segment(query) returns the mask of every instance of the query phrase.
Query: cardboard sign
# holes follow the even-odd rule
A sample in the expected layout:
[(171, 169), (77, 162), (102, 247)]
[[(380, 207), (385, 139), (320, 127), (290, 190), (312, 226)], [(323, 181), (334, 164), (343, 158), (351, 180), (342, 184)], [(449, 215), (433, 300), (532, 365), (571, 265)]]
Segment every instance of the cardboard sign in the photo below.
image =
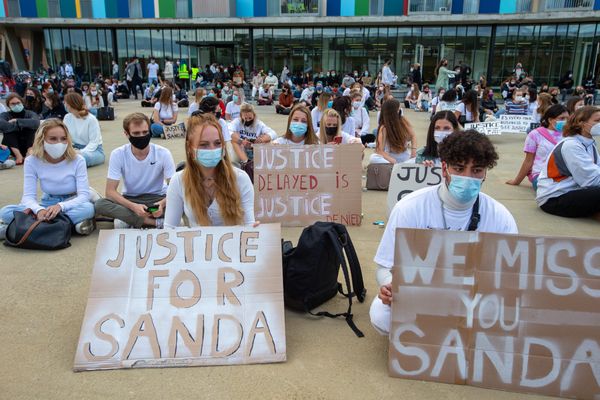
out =
[(284, 226), (307, 226), (317, 221), (325, 221), (341, 223), (347, 225), (361, 225), (362, 173), (362, 162), (363, 146), (359, 144), (346, 145), (305, 145), (301, 146), (279, 145), (254, 145), (254, 156), (255, 218), (262, 222), (279, 222)]
[(286, 350), (281, 260), (281, 236), (279, 224), (263, 224), (256, 228), (238, 226), (187, 228), (163, 230), (100, 230), (88, 301), (74, 363), (75, 371), (103, 369), (238, 364), (280, 362), (286, 361)]
[(532, 116), (526, 115), (508, 115), (504, 114), (500, 116), (500, 128), (503, 133), (525, 133), (529, 131), (530, 125), (533, 121)]
[(395, 259), (392, 288), (393, 296), (389, 357), (389, 373), (396, 377), (460, 384), (522, 392), (532, 392), (545, 395), (586, 399), (599, 399), (600, 385), (600, 240), (431, 230), (397, 229), (396, 234)]
[(457, 108), (461, 103), (460, 101), (454, 102), (450, 102), (440, 101), (437, 106), (436, 108), (436, 112), (443, 111), (455, 111)]
[(473, 129), (484, 135), (501, 135), (502, 131), (501, 124), (500, 126), (500, 121), (497, 120), (488, 122), (470, 123), (465, 123), (465, 130)]
[(186, 134), (185, 125), (184, 123), (178, 123), (180, 124), (175, 124), (168, 126), (163, 126), (164, 138), (165, 139), (181, 138), (185, 138)]
[(421, 164), (409, 163), (403, 163), (399, 164), (395, 164), (391, 175), (387, 201), (388, 205), (388, 215), (395, 205), (400, 199), (416, 190), (429, 186), (439, 185), (442, 181), (442, 176), (441, 167), (427, 167)]

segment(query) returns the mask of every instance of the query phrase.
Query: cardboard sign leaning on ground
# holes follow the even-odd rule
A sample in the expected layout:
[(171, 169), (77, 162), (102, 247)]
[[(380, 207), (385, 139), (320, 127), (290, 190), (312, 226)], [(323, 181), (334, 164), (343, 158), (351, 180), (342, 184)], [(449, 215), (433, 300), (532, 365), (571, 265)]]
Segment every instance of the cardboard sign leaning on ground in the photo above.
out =
[(431, 230), (397, 229), (396, 234), (395, 261), (393, 271), (393, 298), (389, 356), (389, 371), (392, 376), (522, 392), (532, 392), (553, 396), (597, 399), (600, 391), (600, 240)]
[(255, 214), (256, 219), (262, 222), (279, 222), (284, 226), (306, 226), (318, 221), (325, 221), (341, 223), (347, 225), (361, 225), (362, 171), (362, 162), (363, 146), (359, 144), (335, 145), (311, 145), (297, 146), (268, 144), (254, 146), (254, 168)]
[(528, 115), (508, 115), (504, 114), (500, 116), (500, 128), (503, 133), (525, 133), (529, 131), (530, 125), (533, 121), (532, 116)]
[(185, 138), (186, 132), (184, 123), (178, 123), (180, 124), (175, 124), (168, 126), (163, 126), (164, 136), (165, 139), (181, 138)]
[(286, 361), (286, 350), (281, 255), (281, 233), (279, 224), (263, 224), (258, 227), (205, 227), (162, 230), (101, 230), (99, 236), (89, 295), (74, 363), (75, 371), (103, 369), (238, 364), (280, 362)]
[(442, 176), (441, 167), (427, 167), (421, 164), (409, 163), (403, 163), (399, 164), (395, 164), (393, 168), (388, 191), (388, 196), (387, 200), (388, 206), (388, 215), (395, 205), (400, 199), (416, 190), (429, 186), (439, 185), (442, 181)]
[(470, 123), (466, 123), (464, 127), (465, 130), (474, 129), (480, 133), (487, 135), (501, 135), (502, 131), (500, 121), (497, 120), (488, 122)]

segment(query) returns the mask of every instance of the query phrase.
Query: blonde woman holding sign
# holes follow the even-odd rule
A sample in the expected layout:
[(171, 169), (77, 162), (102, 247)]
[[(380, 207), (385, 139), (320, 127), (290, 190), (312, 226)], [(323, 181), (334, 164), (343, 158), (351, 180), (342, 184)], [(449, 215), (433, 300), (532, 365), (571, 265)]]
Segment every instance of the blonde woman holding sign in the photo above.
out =
[(285, 134), (273, 141), (274, 144), (307, 145), (318, 144), (319, 140), (315, 134), (313, 127), (310, 110), (305, 106), (300, 104), (294, 107), (290, 113)]
[(175, 174), (171, 180), (167, 193), (167, 205), (164, 223), (165, 228), (174, 228), (180, 225), (181, 220), (184, 215), (191, 226), (211, 226), (254, 225), (254, 189), (249, 177), (245, 172), (232, 166), (227, 152), (221, 126), (212, 114), (201, 114), (190, 117), (187, 124), (185, 148), (186, 152), (186, 168)]
[(320, 144), (350, 144), (361, 143), (361, 140), (341, 130), (342, 123), (341, 122), (341, 118), (338, 112), (332, 109), (328, 109), (323, 112), (320, 124), (319, 134)]

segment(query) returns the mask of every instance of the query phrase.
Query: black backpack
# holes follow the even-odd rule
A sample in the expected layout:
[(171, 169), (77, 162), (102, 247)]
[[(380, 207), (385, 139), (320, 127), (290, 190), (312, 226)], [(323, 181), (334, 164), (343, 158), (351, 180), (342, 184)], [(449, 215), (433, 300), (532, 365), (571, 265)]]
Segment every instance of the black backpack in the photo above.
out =
[[(283, 249), (283, 267), (284, 297), (285, 305), (292, 309), (309, 313), (316, 316), (324, 316), (332, 318), (343, 316), (350, 327), (358, 337), (364, 337), (363, 333), (354, 324), (351, 309), (353, 296), (357, 298), (360, 303), (364, 302), (366, 293), (363, 282), (360, 264), (350, 237), (344, 225), (327, 222), (318, 222), (304, 229), (299, 239), (297, 247), (293, 248), (291, 242), (287, 241), (282, 243)], [(346, 312), (334, 314), (324, 311), (313, 313), (312, 310), (335, 296), (338, 292), (348, 298), (348, 308)], [(342, 285), (338, 281), (340, 265), (343, 272), (347, 292), (344, 293)]]

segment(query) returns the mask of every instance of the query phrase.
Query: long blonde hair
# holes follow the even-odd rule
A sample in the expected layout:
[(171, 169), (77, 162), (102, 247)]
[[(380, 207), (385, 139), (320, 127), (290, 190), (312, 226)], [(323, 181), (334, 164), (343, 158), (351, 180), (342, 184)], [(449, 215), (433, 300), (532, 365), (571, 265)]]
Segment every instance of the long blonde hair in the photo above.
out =
[(326, 124), (326, 117), (336, 117), (338, 125), (337, 127), (337, 131), (335, 136), (340, 136), (342, 124), (340, 114), (336, 110), (332, 109), (326, 109), (323, 113), (320, 123), (319, 134), (320, 144), (326, 144), (328, 143), (325, 124)]
[(45, 156), (44, 143), (45, 135), (51, 128), (60, 127), (65, 131), (67, 138), (67, 148), (64, 154), (64, 158), (69, 161), (76, 159), (77, 153), (73, 146), (72, 139), (67, 127), (60, 119), (52, 118), (42, 122), (36, 132), (30, 154), (35, 157), (47, 163)]
[(307, 129), (304, 138), (304, 144), (308, 145), (319, 144), (318, 139), (314, 131), (312, 121), (311, 113), (307, 107), (301, 104), (297, 104), (297, 105), (293, 107), (289, 115), (285, 133), (284, 138), (288, 140), (292, 140), (293, 135), (290, 129), (290, 125), (292, 121), (293, 116), (296, 111), (299, 111), (305, 114), (307, 119)]
[(191, 206), (197, 223), (202, 226), (211, 226), (207, 210), (210, 204), (209, 196), (204, 190), (202, 170), (200, 165), (196, 159), (196, 150), (191, 147), (191, 137), (195, 134), (202, 136), (204, 129), (208, 126), (212, 126), (217, 129), (222, 145), (222, 160), (216, 167), (215, 183), (216, 187), (215, 199), (219, 206), (222, 217), (226, 225), (238, 225), (243, 223), (244, 219), (240, 192), (237, 183), (237, 178), (227, 152), (221, 126), (212, 114), (202, 114), (193, 116), (188, 119), (186, 129), (187, 133), (185, 145), (186, 151), (186, 167), (182, 175), (185, 198)]
[(331, 99), (331, 94), (323, 92), (319, 95), (317, 105), (318, 110), (322, 112), (328, 108), (328, 103)]

